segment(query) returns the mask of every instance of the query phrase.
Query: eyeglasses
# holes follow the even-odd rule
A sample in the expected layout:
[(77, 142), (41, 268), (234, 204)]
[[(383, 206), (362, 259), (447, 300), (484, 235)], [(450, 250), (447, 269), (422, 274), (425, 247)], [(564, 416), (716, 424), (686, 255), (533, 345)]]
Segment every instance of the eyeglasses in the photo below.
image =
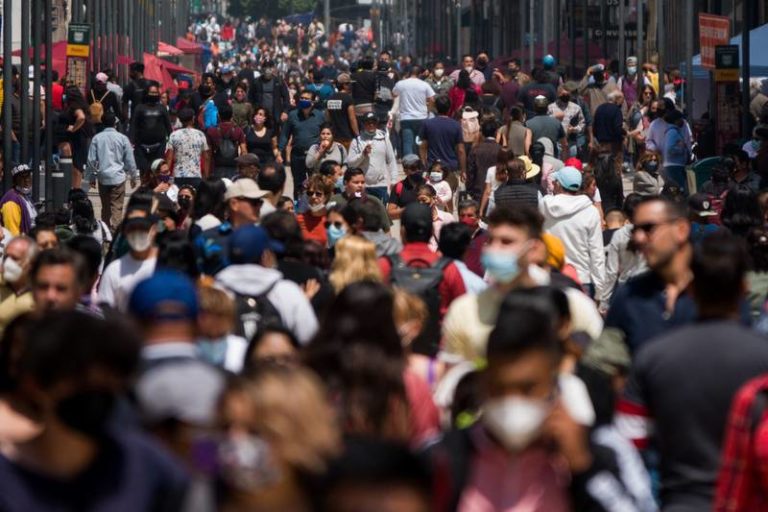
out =
[(341, 221), (329, 222), (331, 221), (327, 221), (326, 220), (325, 225), (326, 230), (332, 226), (338, 229), (342, 229), (343, 225)]
[(639, 232), (643, 232), (647, 236), (649, 236), (660, 226), (672, 223), (675, 219), (654, 223), (652, 222), (640, 224), (635, 224), (632, 229), (632, 236)]
[(307, 191), (306, 193), (308, 197), (323, 197), (326, 195), (321, 191)]

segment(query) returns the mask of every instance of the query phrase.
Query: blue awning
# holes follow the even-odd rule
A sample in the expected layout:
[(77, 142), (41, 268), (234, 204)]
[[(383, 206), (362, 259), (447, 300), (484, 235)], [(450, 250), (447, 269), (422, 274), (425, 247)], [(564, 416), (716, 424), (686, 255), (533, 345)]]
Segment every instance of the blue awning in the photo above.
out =
[[(768, 23), (750, 31), (750, 75), (753, 77), (768, 77), (768, 50)], [(693, 57), (693, 66), (694, 78), (706, 78), (709, 74), (707, 69), (701, 67), (701, 55), (698, 54)], [(739, 46), (739, 57), (741, 62), (741, 50), (742, 34), (738, 34), (730, 39), (730, 44)], [(682, 62), (681, 71), (685, 71), (685, 62)]]

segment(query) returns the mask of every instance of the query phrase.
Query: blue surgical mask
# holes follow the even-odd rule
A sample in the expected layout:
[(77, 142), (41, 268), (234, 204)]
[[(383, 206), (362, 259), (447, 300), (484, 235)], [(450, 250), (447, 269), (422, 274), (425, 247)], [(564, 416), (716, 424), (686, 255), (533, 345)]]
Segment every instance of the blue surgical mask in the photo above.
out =
[(327, 235), (330, 248), (331, 247), (335, 246), (339, 239), (340, 239), (346, 235), (346, 229), (342, 227), (337, 227), (331, 224), (327, 229)]
[(337, 190), (343, 190), (344, 188), (343, 176), (340, 176), (336, 181), (334, 185)]
[(644, 163), (644, 168), (647, 172), (651, 173), (655, 173), (658, 169), (659, 165), (657, 161), (648, 161)]
[(298, 102), (298, 108), (301, 109), (306, 109), (311, 107), (312, 105), (312, 100), (300, 99)]
[(226, 336), (216, 339), (200, 338), (197, 342), (198, 355), (204, 360), (209, 363), (216, 366), (223, 366), (226, 358), (227, 346)]
[(519, 256), (516, 252), (486, 248), (483, 252), (481, 258), (481, 263), (494, 282), (501, 284), (508, 284), (515, 280), (520, 273), (520, 269), (518, 260)]

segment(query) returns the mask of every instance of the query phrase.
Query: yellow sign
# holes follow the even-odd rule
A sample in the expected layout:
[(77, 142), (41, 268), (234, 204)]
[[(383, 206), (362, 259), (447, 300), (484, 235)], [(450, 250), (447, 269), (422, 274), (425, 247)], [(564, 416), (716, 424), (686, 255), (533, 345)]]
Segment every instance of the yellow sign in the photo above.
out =
[(740, 69), (714, 69), (714, 77), (716, 82), (738, 82), (740, 77)]
[(86, 44), (67, 44), (67, 56), (78, 57), (88, 57), (90, 52), (90, 45)]

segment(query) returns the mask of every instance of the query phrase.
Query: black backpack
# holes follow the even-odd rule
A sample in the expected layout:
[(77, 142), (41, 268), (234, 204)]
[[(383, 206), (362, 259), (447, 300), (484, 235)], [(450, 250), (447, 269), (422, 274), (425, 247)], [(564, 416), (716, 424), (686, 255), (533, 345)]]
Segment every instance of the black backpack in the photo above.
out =
[(263, 293), (255, 296), (246, 295), (235, 293), (236, 317), (235, 334), (244, 338), (249, 341), (260, 331), (268, 327), (283, 327), (283, 322), (279, 312), (267, 297), (267, 296), (276, 283)]
[(219, 127), (221, 138), (215, 153), (214, 161), (217, 166), (224, 167), (235, 167), (235, 160), (238, 156), (238, 148), (236, 143), (230, 137), (234, 128), (230, 128), (229, 133), (225, 134)]
[(421, 298), (424, 302), (428, 311), (428, 318), (419, 336), (414, 340), (412, 350), (417, 353), (432, 356), (436, 355), (439, 349), (440, 335), (440, 309), (441, 299), (439, 291), (439, 286), (443, 279), (444, 270), (452, 260), (442, 257), (433, 264), (421, 259), (411, 260), (410, 264), (406, 265), (399, 255), (388, 256), (391, 264), (390, 279), (392, 286), (400, 288)]

